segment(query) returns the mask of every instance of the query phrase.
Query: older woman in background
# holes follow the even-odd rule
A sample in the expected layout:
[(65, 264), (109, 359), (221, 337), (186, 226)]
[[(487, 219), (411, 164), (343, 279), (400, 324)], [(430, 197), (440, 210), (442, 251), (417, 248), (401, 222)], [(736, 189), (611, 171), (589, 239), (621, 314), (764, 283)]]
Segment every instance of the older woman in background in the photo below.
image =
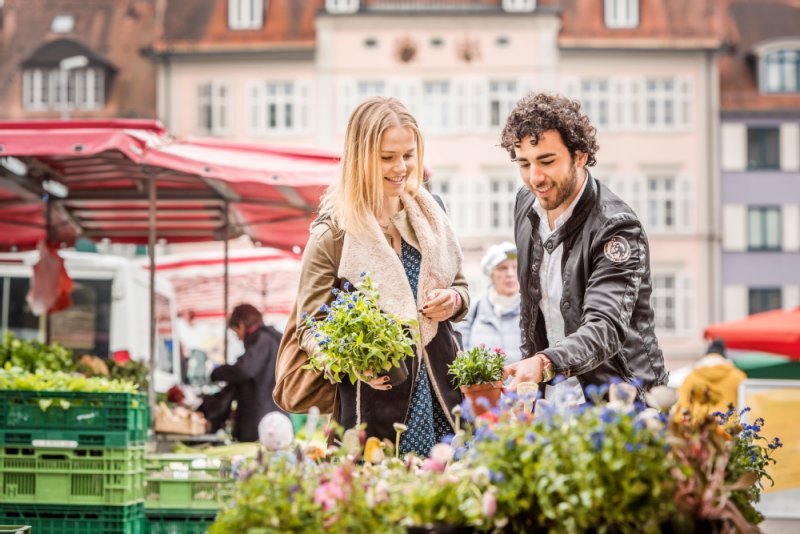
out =
[(465, 321), (456, 327), (461, 332), (464, 348), (469, 349), (482, 344), (490, 348), (501, 347), (507, 354), (507, 364), (520, 360), (521, 335), (520, 330), (520, 303), (519, 284), (517, 276), (517, 251), (515, 245), (509, 242), (504, 242), (491, 247), (481, 261), (481, 269), (491, 281), (489, 288), (480, 300), (471, 308)]

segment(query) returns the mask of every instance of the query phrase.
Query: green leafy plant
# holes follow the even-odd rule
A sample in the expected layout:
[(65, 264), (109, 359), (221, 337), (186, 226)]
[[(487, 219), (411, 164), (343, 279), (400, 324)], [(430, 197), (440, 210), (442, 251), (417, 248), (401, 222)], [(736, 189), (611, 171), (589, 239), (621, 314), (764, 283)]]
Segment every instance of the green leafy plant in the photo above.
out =
[(459, 352), (454, 360), (448, 367), (448, 373), (454, 377), (454, 383), (457, 387), (496, 382), (503, 379), (503, 370), (506, 355), (502, 349), (496, 348), (489, 350), (483, 344), (468, 350)]
[(727, 412), (705, 413), (696, 406), (691, 410), (685, 410), (671, 422), (671, 455), (674, 466), (671, 471), (678, 485), (674, 497), (679, 510), (693, 521), (714, 521), (726, 525), (734, 526), (739, 531), (746, 532), (763, 520), (762, 514), (755, 508), (766, 480), (773, 481), (766, 470), (768, 466), (775, 463), (772, 453), (782, 445), (778, 437), (770, 441), (760, 433), (764, 423), (763, 418), (756, 418), (752, 424), (744, 423), (741, 418), (750, 408), (745, 408), (737, 413), (732, 405)]
[(71, 351), (55, 343), (49, 345), (36, 341), (22, 340), (15, 337), (13, 333), (7, 331), (3, 337), (3, 341), (0, 347), (0, 368), (7, 364), (29, 371), (34, 371), (41, 369), (60, 371), (69, 371), (74, 368), (73, 355)]
[(7, 363), (4, 368), (0, 369), (0, 390), (47, 391), (81, 392), (122, 393), (137, 393), (138, 389), (136, 385), (130, 382), (99, 377), (89, 377), (76, 373), (68, 373), (60, 371), (50, 371), (40, 369), (33, 373), (11, 365)]
[[(497, 488), (497, 515), (507, 517), (512, 532), (527, 532), (542, 529), (571, 533), (585, 532), (600, 527), (620, 532), (659, 532), (660, 523), (666, 520), (674, 509), (672, 498), (673, 481), (666, 465), (668, 455), (663, 424), (649, 425), (647, 415), (640, 414), (630, 402), (601, 403), (606, 389), (591, 387), (586, 392), (599, 403), (558, 409), (538, 405), (535, 419), (506, 410), (475, 420), (474, 446), (467, 456), (468, 461), (477, 468), (486, 468)], [(512, 394), (504, 402), (507, 406), (515, 401)]]
[(418, 324), (416, 320), (402, 320), (395, 315), (384, 313), (379, 306), (379, 292), (367, 273), (363, 273), (357, 290), (351, 291), (349, 283), (345, 282), (345, 291), (333, 290), (335, 299), (331, 305), (323, 305), (319, 311), (325, 315), (320, 319), (306, 314), (305, 320), (318, 342), (320, 350), (309, 356), (309, 363), (304, 367), (324, 373), (335, 382), (341, 382), (343, 377), (348, 377), (353, 384), (370, 372), (380, 374), (400, 365), (405, 358), (414, 356), (414, 346)]

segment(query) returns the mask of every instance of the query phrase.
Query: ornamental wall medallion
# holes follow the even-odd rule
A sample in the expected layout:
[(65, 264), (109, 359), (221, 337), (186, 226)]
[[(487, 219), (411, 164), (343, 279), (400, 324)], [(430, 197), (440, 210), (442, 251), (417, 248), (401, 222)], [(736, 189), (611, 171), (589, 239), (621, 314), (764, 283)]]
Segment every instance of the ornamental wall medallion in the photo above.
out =
[(457, 43), (455, 47), (457, 57), (467, 63), (481, 59), (480, 41), (477, 38), (465, 37)]
[(416, 41), (410, 37), (401, 37), (396, 40), (395, 45), (395, 56), (398, 62), (404, 63), (408, 63), (415, 59), (418, 51), (418, 45)]

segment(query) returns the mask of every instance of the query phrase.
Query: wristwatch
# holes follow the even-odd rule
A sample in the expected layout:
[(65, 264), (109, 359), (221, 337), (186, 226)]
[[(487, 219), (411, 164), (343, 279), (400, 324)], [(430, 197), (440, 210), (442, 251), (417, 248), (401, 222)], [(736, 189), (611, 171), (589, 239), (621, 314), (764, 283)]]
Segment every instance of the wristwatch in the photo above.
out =
[(551, 381), (555, 376), (555, 372), (553, 368), (552, 362), (547, 358), (541, 355), (536, 355), (542, 362), (542, 384)]

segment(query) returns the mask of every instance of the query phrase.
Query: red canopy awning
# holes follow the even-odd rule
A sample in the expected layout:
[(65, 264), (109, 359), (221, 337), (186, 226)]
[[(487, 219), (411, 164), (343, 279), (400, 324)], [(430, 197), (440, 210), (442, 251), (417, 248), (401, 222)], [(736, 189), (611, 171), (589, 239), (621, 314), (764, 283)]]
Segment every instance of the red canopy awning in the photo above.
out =
[(740, 320), (709, 326), (705, 331), (705, 337), (709, 339), (721, 338), (729, 348), (761, 351), (785, 355), (795, 359), (800, 359), (800, 307), (790, 310), (776, 310), (752, 315)]
[(333, 180), (338, 170), (338, 156), (334, 152), (207, 139), (174, 140), (157, 121), (109, 120), (101, 121), (36, 121), (0, 122), (0, 157), (14, 157), (16, 165), (0, 166), (0, 249), (29, 248), (45, 236), (46, 218), (42, 203), (48, 182), (58, 182), (68, 189), (62, 199), (50, 194), (51, 240), (71, 244), (80, 235), (91, 239), (106, 238), (119, 242), (146, 243), (148, 239), (148, 181), (154, 177), (157, 188), (157, 237), (172, 242), (216, 240), (245, 234), (260, 244), (289, 250), (303, 247), (322, 192)]

